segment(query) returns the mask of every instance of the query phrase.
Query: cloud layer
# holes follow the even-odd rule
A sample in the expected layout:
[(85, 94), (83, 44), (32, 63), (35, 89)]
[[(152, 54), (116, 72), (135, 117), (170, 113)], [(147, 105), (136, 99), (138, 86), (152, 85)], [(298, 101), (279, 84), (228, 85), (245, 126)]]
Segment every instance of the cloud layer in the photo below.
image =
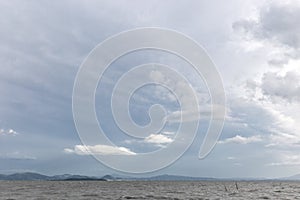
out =
[[(141, 139), (137, 142), (120, 131), (110, 119), (109, 109), (111, 105), (109, 100), (96, 110), (104, 113), (97, 118), (116, 145), (114, 146), (96, 145), (85, 146), (80, 144), (72, 118), (72, 90), (77, 71), (85, 56), (100, 42), (112, 35), (128, 29), (147, 26), (163, 27), (176, 30), (188, 35), (203, 46), (217, 65), (226, 87), (228, 117), (218, 145), (206, 160), (198, 160), (199, 145), (203, 141), (204, 131), (209, 125), (204, 123), (210, 118), (210, 97), (205, 88), (205, 83), (200, 83), (189, 65), (170, 56), (153, 54), (148, 57), (138, 53), (116, 61), (115, 70), (105, 77), (106, 83), (113, 83), (128, 67), (155, 61), (160, 63), (172, 65), (191, 81), (200, 101), (201, 121), (199, 131), (195, 141), (184, 157), (161, 173), (166, 173), (221, 177), (235, 176), (283, 176), (287, 174), (299, 173), (300, 136), (299, 67), (300, 30), (299, 25), (300, 9), (298, 0), (278, 0), (270, 1), (252, 0), (236, 1), (231, 0), (221, 3), (217, 1), (199, 1), (189, 0), (175, 3), (171, 1), (135, 1), (121, 0), (117, 2), (107, 1), (72, 1), (66, 0), (54, 2), (38, 1), (23, 2), (11, 0), (0, 2), (0, 63), (0, 127), (14, 127), (0, 130), (0, 157), (23, 157), (10, 152), (23, 152), (37, 157), (33, 164), (26, 159), (1, 163), (0, 170), (34, 169), (47, 173), (91, 173), (99, 175), (113, 173), (87, 156), (73, 156), (94, 154), (103, 155), (131, 155), (158, 147), (165, 147), (176, 138), (174, 132), (182, 113), (189, 122), (199, 119), (193, 106), (187, 107), (181, 114), (174, 96), (161, 88), (146, 88), (132, 98), (131, 116), (139, 126), (149, 123), (148, 109), (154, 102), (166, 105), (169, 122), (165, 131)], [(166, 74), (154, 71), (138, 78), (142, 79), (146, 76), (151, 76), (153, 80), (170, 81)], [(183, 97), (186, 89), (179, 80), (170, 82)], [(107, 85), (95, 95), (105, 98), (110, 95)], [(183, 98), (185, 104), (190, 104), (190, 98)], [(97, 97), (95, 102), (101, 104), (103, 99)], [(138, 163), (142, 166), (148, 163)]]
[(123, 147), (112, 146), (104, 145), (96, 145), (92, 146), (88, 145), (89, 146), (81, 145), (75, 145), (75, 146), (73, 149), (67, 148), (64, 149), (64, 152), (69, 154), (86, 155), (133, 155), (137, 154), (133, 152), (127, 148)]

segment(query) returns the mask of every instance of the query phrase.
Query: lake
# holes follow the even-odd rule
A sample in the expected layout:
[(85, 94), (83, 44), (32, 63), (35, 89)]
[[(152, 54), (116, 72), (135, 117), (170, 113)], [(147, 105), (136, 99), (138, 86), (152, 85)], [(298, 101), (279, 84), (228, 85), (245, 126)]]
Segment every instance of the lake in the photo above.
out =
[(0, 199), (6, 200), (21, 199), (37, 199), (41, 200), (46, 199), (175, 199), (248, 199), (300, 199), (300, 182), (284, 181), (240, 181), (236, 184), (232, 181), (106, 181), (20, 181), (0, 181)]

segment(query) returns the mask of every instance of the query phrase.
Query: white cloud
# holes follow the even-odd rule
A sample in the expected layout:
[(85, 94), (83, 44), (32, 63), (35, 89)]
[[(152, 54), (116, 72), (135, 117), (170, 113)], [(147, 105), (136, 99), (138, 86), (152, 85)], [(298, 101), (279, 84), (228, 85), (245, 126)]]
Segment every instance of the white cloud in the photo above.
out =
[(174, 135), (176, 133), (174, 132), (169, 131), (166, 131), (162, 132), (162, 134), (167, 135)]
[[(194, 103), (193, 98), (196, 98), (192, 95), (199, 95), (196, 93), (190, 93), (192, 87), (189, 82), (184, 81), (180, 76), (171, 77), (166, 75), (169, 72), (166, 70), (162, 70), (162, 68), (159, 72), (159, 70), (154, 70), (150, 72), (149, 76), (150, 80), (151, 80), (157, 83), (163, 83), (168, 86), (168, 90), (169, 89), (180, 99), (177, 99), (181, 104), (194, 106), (196, 106), (192, 104)], [(173, 95), (170, 91), (162, 90), (162, 88), (158, 87), (157, 86), (155, 93), (158, 96), (160, 96), (172, 102), (172, 101), (176, 101), (176, 96)]]
[(4, 159), (8, 159), (23, 160), (36, 160), (37, 158), (33, 156), (22, 153), (18, 152), (20, 151), (14, 151), (16, 152), (6, 153), (2, 153), (0, 154), (0, 158)]
[(150, 135), (144, 139), (145, 144), (146, 143), (159, 144), (167, 144), (173, 142), (173, 139), (166, 136), (162, 134), (152, 134)]
[(238, 135), (234, 136), (236, 137), (228, 138), (227, 139), (217, 142), (220, 144), (234, 143), (239, 144), (246, 144), (260, 142), (262, 141), (262, 137), (258, 135), (256, 136), (245, 137)]
[(236, 158), (237, 157), (230, 156), (226, 158), (229, 160), (235, 160)]
[(289, 101), (293, 101), (294, 100), (299, 101), (300, 99), (300, 74), (298, 74), (294, 71), (290, 71), (285, 74), (286, 75), (281, 75), (275, 72), (268, 72), (263, 75), (261, 87), (262, 91), (265, 95), (274, 99), (275, 98), (281, 98)]
[[(193, 77), (193, 73), (191, 71), (189, 79), (187, 79), (187, 82), (177, 77), (172, 77), (166, 76), (167, 72), (155, 70), (150, 73), (150, 79), (156, 82), (163, 82), (167, 84), (170, 90), (176, 94), (181, 107), (179, 110), (167, 110), (170, 111), (164, 120), (174, 123), (197, 121), (201, 119), (207, 119), (211, 117), (212, 111), (212, 105), (207, 103), (211, 101), (208, 91), (204, 90), (205, 85), (201, 86), (202, 82), (198, 80), (196, 81), (197, 78), (202, 79), (199, 77), (190, 78)], [(158, 87), (155, 95), (168, 99), (171, 103), (176, 100), (176, 98), (173, 94), (166, 90), (162, 90)], [(223, 114), (224, 106), (216, 104), (214, 106), (214, 116), (218, 118), (224, 118)], [(191, 88), (194, 88), (192, 93)], [(185, 73), (179, 72), (183, 75)]]
[(276, 132), (278, 133), (271, 134), (269, 137), (269, 144), (266, 145), (266, 147), (276, 147), (289, 146), (296, 145), (298, 146), (300, 141), (298, 137), (290, 133), (286, 133)]
[(73, 148), (75, 149), (65, 148), (64, 151), (65, 153), (81, 155), (136, 155), (136, 153), (131, 151), (130, 149), (123, 147), (112, 146), (104, 145), (96, 145), (92, 146), (88, 145), (87, 146), (83, 145), (77, 145)]
[[(212, 105), (206, 105), (199, 105), (199, 108), (200, 114), (197, 109), (192, 107), (187, 109), (187, 110), (180, 111), (175, 111), (166, 116), (165, 120), (173, 123), (177, 123), (194, 121), (201, 120), (206, 119), (204, 120), (210, 119), (211, 115), (212, 114), (214, 114), (215, 119), (223, 119), (223, 109), (228, 109), (221, 105), (214, 105), (214, 113), (212, 113), (212, 109)], [(229, 116), (224, 116), (227, 117)]]
[(242, 164), (240, 163), (234, 163), (235, 166), (242, 166)]
[(3, 135), (13, 135), (14, 136), (18, 134), (15, 130), (11, 129), (6, 129), (8, 130), (4, 129), (0, 129), (0, 136)]
[(276, 162), (268, 163), (267, 166), (285, 166), (290, 165), (295, 166), (295, 165), (299, 166), (300, 164), (300, 155), (296, 152), (291, 152), (283, 151), (281, 152), (277, 152), (277, 160)]
[(269, 66), (269, 68), (258, 71), (256, 75), (249, 80), (244, 81), (244, 86), (237, 90), (236, 94), (234, 94), (234, 102), (231, 98), (231, 103), (233, 111), (232, 115), (239, 120), (239, 123), (247, 123), (249, 128), (259, 132), (254, 134), (264, 135), (265, 141), (267, 147), (278, 148), (286, 147), (289, 148), (296, 145), (300, 142), (300, 129), (298, 125), (300, 121), (300, 116), (299, 112), (294, 112), (300, 109), (300, 73), (299, 68), (300, 60), (291, 59), (288, 63), (284, 64), (280, 67)]
[(167, 131), (163, 131), (163, 132), (156, 134), (151, 134), (143, 139), (142, 140), (132, 139), (128, 139), (123, 141), (124, 144), (131, 144), (129, 145), (138, 144), (144, 145), (147, 144), (152, 145), (163, 148), (166, 145), (174, 141), (175, 134), (176, 134), (175, 132)]
[(260, 109), (261, 110), (260, 121), (264, 123), (256, 123), (257, 128), (262, 129), (268, 132), (268, 142), (267, 147), (282, 146), (290, 146), (300, 142), (300, 130), (298, 125), (300, 121), (300, 114), (294, 110), (300, 110), (300, 77), (296, 71), (288, 71), (287, 73), (285, 68), (291, 68), (288, 64), (286, 67), (275, 72), (270, 71), (263, 74), (261, 79), (256, 82), (255, 84), (250, 87), (247, 86), (247, 92), (252, 94), (246, 94), (245, 101)]
[(200, 115), (198, 111), (196, 110), (186, 110), (182, 111), (176, 111), (172, 112), (168, 115), (165, 118), (166, 121), (173, 123), (178, 123), (192, 121), (196, 121), (200, 119)]

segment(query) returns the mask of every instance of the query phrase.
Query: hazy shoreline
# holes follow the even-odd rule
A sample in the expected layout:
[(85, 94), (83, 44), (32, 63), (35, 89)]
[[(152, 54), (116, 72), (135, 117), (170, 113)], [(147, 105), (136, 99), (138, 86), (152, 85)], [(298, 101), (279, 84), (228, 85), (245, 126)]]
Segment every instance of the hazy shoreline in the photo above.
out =
[(167, 174), (148, 177), (138, 177), (130, 176), (112, 175), (96, 176), (76, 175), (70, 174), (56, 175), (50, 176), (37, 173), (26, 172), (24, 173), (17, 173), (6, 175), (0, 173), (0, 181), (58, 181), (209, 181), (213, 182), (224, 181), (234, 181), (238, 182), (245, 181), (300, 181), (299, 175), (289, 177), (277, 178), (224, 178), (202, 177), (193, 177), (187, 176), (169, 175)]

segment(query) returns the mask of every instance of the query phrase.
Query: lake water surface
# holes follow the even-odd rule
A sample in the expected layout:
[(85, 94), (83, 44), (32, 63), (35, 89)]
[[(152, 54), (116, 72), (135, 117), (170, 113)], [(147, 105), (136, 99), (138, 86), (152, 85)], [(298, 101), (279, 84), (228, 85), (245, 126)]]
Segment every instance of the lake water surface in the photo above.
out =
[(41, 200), (46, 199), (128, 199), (209, 199), (300, 199), (300, 182), (259, 181), (242, 181), (237, 183), (230, 181), (110, 181), (106, 182), (98, 181), (0, 181), (0, 199), (7, 200), (18, 199), (22, 200), (27, 199), (37, 199)]

